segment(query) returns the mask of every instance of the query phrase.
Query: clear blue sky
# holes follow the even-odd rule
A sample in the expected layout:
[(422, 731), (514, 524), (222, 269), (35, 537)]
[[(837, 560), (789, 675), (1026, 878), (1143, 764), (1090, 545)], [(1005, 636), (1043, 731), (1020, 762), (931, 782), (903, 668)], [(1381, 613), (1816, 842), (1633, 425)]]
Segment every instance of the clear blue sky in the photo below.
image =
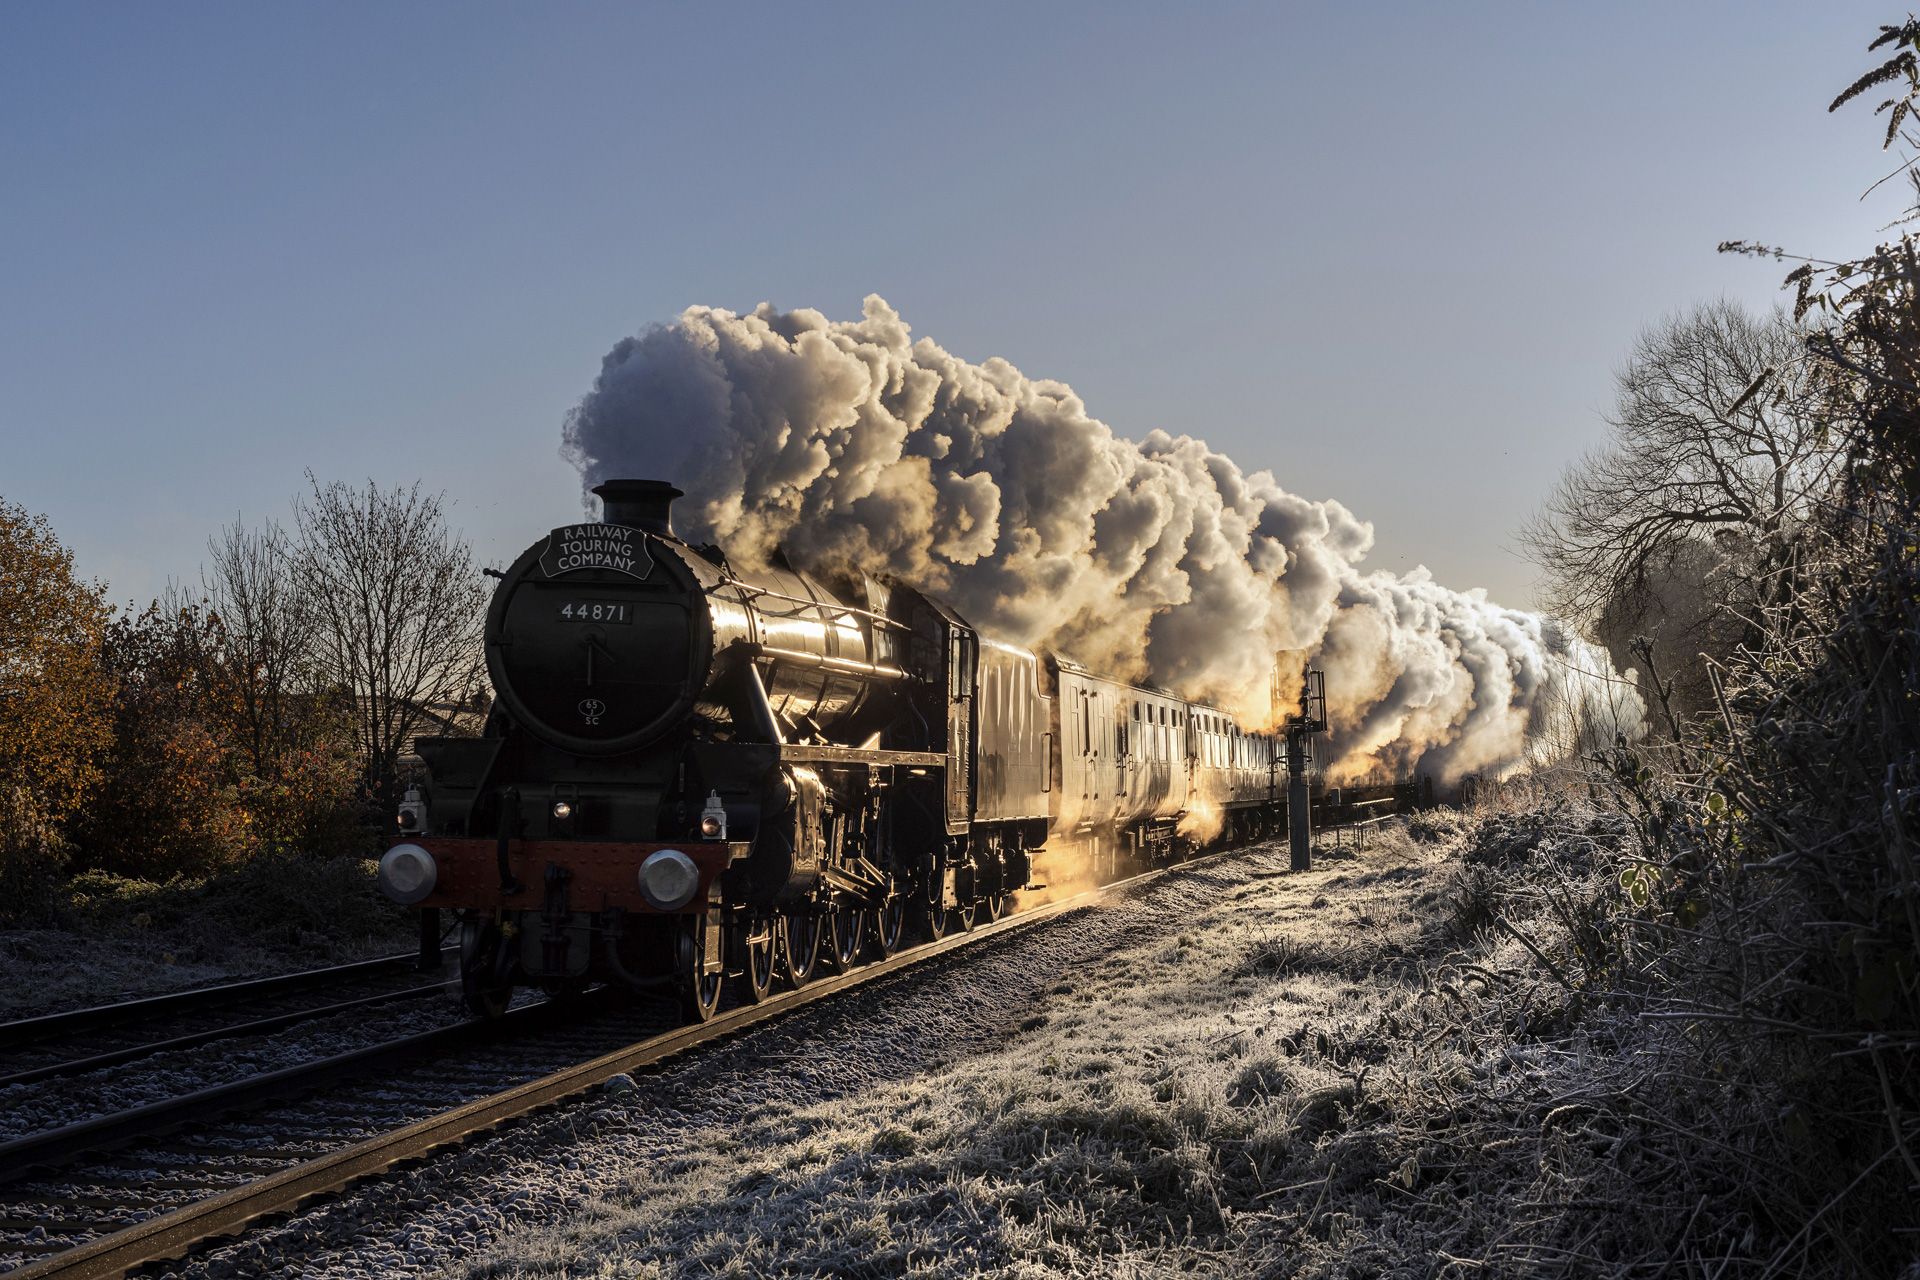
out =
[(560, 422), (617, 338), (698, 302), (745, 309), (764, 299), (848, 318), (877, 290), (921, 332), (971, 360), (1001, 354), (1032, 375), (1066, 379), (1119, 433), (1192, 432), (1307, 497), (1337, 497), (1378, 527), (1377, 565), (1428, 564), (1443, 582), (1527, 604), (1533, 572), (1512, 553), (1513, 533), (1563, 465), (1600, 440), (1613, 371), (1642, 323), (1719, 293), (1770, 306), (1783, 267), (1713, 253), (1717, 240), (1747, 236), (1824, 254), (1864, 248), (1899, 200), (1854, 200), (1887, 166), (1865, 108), (1825, 115), (1825, 102), (1863, 67), (1873, 26), (1906, 10), (1834, 4), (730, 6), (16, 3), (0, 11), (0, 495), (49, 515), (86, 572), (143, 601), (171, 577), (194, 577), (209, 533), (236, 515), (282, 514), (309, 466), (323, 479), (424, 480), (444, 491), (481, 557), (498, 562), (579, 508), (575, 474), (557, 455)]

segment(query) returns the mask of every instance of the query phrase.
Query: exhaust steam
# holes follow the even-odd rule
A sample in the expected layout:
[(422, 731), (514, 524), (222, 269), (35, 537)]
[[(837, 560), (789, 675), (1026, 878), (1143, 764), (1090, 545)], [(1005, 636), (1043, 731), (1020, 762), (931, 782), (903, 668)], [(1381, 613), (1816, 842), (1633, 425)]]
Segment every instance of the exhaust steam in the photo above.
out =
[[(699, 306), (613, 346), (592, 389), (565, 421), (563, 451), (590, 487), (617, 476), (667, 476), (688, 491), (675, 510), (684, 537), (719, 542), (738, 565), (763, 564), (781, 547), (794, 562), (821, 572), (889, 575), (950, 600), (974, 624), (1016, 643), (1049, 646), (1098, 668), (1215, 703), (1256, 729), (1287, 713), (1307, 662), (1326, 670), (1332, 740), (1323, 754), (1329, 779), (1425, 772), (1444, 788), (1468, 773), (1499, 775), (1638, 728), (1642, 702), (1601, 652), (1547, 618), (1436, 584), (1424, 567), (1402, 575), (1362, 568), (1374, 531), (1342, 504), (1288, 493), (1268, 470), (1247, 471), (1197, 438), (1155, 430), (1139, 442), (1115, 436), (1064, 382), (1030, 378), (1000, 357), (975, 365), (920, 337), (879, 296), (868, 296), (858, 321), (763, 305), (746, 314)], [(1291, 695), (1273, 679), (1276, 651), (1287, 651)]]

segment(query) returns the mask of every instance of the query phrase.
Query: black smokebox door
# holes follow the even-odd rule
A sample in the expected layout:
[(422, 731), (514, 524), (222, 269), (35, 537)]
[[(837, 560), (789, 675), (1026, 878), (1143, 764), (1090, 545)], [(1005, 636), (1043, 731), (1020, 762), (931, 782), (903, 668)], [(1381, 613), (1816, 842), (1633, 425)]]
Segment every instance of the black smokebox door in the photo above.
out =
[[(641, 731), (672, 710), (683, 694), (687, 677), (690, 615), (682, 600), (607, 595), (605, 600), (582, 588), (529, 583), (517, 592), (507, 611), (506, 631), (514, 638), (507, 661), (516, 695), (529, 714), (554, 731), (582, 739), (608, 741)], [(589, 615), (596, 604), (611, 617), (603, 622), (577, 620), (584, 602)]]

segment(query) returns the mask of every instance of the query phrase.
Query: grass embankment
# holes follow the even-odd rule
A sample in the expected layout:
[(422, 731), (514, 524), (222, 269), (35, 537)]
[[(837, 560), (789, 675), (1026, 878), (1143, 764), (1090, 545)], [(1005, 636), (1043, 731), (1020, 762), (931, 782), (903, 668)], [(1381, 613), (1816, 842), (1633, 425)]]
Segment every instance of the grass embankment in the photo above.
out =
[(98, 873), (84, 873), (63, 888), (48, 925), (0, 929), (0, 962), (10, 977), (0, 991), (0, 1017), (11, 1017), (408, 950), (416, 938), (409, 916), (380, 897), (374, 885), (375, 862), (358, 858), (320, 859), (270, 855), (208, 879), (157, 884)]
[(1631, 1258), (1681, 1267), (1692, 1245), (1738, 1225), (1685, 1220), (1699, 1201), (1650, 1199), (1642, 1184), (1665, 1177), (1655, 1116), (1635, 1107), (1663, 1026), (1637, 1023), (1585, 993), (1567, 923), (1609, 893), (1622, 823), (1583, 808), (1559, 805), (1532, 811), (1429, 817), (1378, 836), (1362, 854), (1325, 852), (1311, 875), (1270, 875), (1202, 901), (1178, 937), (1115, 952), (1091, 970), (1063, 975), (1002, 1050), (806, 1109), (775, 1106), (586, 1206), (570, 1223), (512, 1239), (475, 1273), (498, 1276), (1203, 1274), (1305, 1276), (1545, 1273)]

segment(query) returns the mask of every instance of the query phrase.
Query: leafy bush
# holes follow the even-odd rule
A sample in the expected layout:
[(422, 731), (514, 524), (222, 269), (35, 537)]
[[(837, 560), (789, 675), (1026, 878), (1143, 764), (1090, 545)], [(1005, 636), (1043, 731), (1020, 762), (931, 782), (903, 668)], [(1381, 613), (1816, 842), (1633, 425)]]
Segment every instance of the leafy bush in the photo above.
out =
[(55, 911), (69, 856), (67, 845), (58, 827), (43, 816), (24, 787), (0, 785), (0, 924), (43, 921)]
[(257, 719), (227, 669), (237, 660), (222, 620), (198, 604), (155, 605), (109, 624), (101, 654), (114, 688), (111, 743), (103, 758), (102, 780), (72, 826), (85, 867), (145, 879), (206, 876), (260, 855), (302, 850), (325, 857), (367, 851), (369, 827), (358, 801), (360, 775), (345, 715), (323, 695), (283, 696), (279, 715), (300, 721), (297, 732), (276, 731), (262, 744)]
[(82, 802), (98, 779), (97, 760), (108, 739), (111, 686), (96, 660), (108, 612), (100, 586), (74, 577), (71, 553), (60, 543), (45, 520), (0, 499), (0, 892), (0, 912), (17, 913), (39, 904), (50, 877), (57, 876), (66, 852), (57, 825)]
[(201, 675), (200, 655), (210, 645), (211, 622), (195, 609), (167, 609), (156, 603), (140, 614), (115, 619), (108, 627), (100, 658), (113, 687), (111, 744), (104, 756), (102, 781), (76, 816), (74, 832), (87, 866), (123, 874), (152, 877), (201, 874), (239, 861), (248, 851), (247, 820), (238, 806), (232, 744), (223, 733), (223, 717)]

